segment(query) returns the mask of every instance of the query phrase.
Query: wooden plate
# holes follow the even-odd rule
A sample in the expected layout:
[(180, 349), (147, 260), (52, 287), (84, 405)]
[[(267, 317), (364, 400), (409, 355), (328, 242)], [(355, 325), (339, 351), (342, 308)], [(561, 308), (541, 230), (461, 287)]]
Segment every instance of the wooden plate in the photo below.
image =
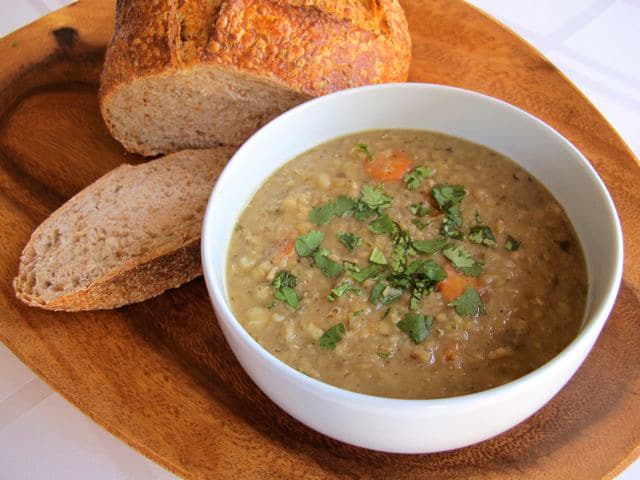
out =
[(28, 366), (99, 424), (169, 470), (188, 478), (415, 478), (592, 478), (615, 475), (640, 453), (640, 215), (640, 167), (627, 147), (594, 107), (545, 59), (506, 28), (459, 0), (404, 0), (415, 44), (411, 80), (454, 85), (490, 94), (521, 107), (552, 125), (584, 152), (606, 182), (619, 209), (626, 241), (625, 278), (615, 309), (591, 356), (566, 388), (539, 413), (507, 433), (476, 446), (444, 454), (400, 456), (378, 453), (347, 446), (311, 431), (282, 412), (264, 396), (246, 376), (226, 344), (216, 322), (201, 279), (151, 301), (114, 311), (73, 314), (52, 313), (24, 306), (14, 298), (11, 282), (16, 272), (19, 254), (33, 229), (67, 198), (118, 164), (142, 160), (127, 154), (108, 134), (99, 115), (96, 94), (103, 53), (112, 28), (114, 1), (82, 0), (0, 40), (0, 228), (2, 244), (0, 251), (0, 337)]

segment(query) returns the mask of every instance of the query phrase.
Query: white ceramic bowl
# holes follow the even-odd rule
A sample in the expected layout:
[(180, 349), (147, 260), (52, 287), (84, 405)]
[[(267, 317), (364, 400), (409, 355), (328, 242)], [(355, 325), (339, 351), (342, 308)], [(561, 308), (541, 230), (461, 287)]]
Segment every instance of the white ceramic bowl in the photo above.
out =
[[(557, 393), (577, 370), (594, 344), (612, 308), (621, 281), (623, 252), (621, 228), (612, 200), (599, 177), (581, 153), (553, 129), (527, 113), (496, 99), (462, 89), (426, 84), (390, 84), (343, 91), (310, 101), (282, 115), (261, 129), (240, 148), (221, 175), (210, 198), (203, 225), (202, 252), (204, 275), (218, 320), (229, 344), (243, 367), (259, 387), (279, 406), (306, 425), (333, 438), (358, 446), (390, 452), (417, 453), (442, 451), (466, 446), (492, 437), (512, 427), (537, 411)], [(584, 324), (576, 339), (551, 361), (525, 376), (502, 386), (471, 395), (435, 400), (405, 400), (376, 397), (350, 392), (313, 379), (288, 366), (266, 351), (246, 332), (231, 311), (227, 297), (226, 276), (227, 254), (231, 235), (237, 219), (255, 192), (277, 168), (310, 148), (339, 136), (364, 130), (386, 128), (424, 129), (454, 135), (489, 147), (512, 158), (541, 181), (564, 207), (574, 226), (584, 250), (590, 282)]]

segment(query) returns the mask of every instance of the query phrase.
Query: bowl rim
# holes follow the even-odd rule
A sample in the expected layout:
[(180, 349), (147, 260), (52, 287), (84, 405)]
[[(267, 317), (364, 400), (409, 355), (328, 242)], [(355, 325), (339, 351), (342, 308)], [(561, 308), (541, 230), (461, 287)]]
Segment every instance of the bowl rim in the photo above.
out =
[[(608, 318), (616, 300), (622, 279), (623, 267), (623, 236), (619, 217), (609, 191), (593, 166), (573, 144), (551, 126), (526, 111), (503, 100), (475, 91), (446, 85), (412, 82), (363, 86), (344, 90), (310, 100), (283, 113), (259, 129), (236, 151), (221, 173), (209, 198), (202, 225), (201, 248), (202, 267), (208, 292), (215, 309), (218, 322), (226, 322), (233, 330), (268, 366), (289, 377), (306, 390), (330, 396), (338, 401), (358, 402), (360, 407), (369, 408), (403, 407), (402, 413), (412, 409), (435, 408), (449, 408), (455, 405), (469, 406), (478, 403), (483, 403), (514, 394), (527, 385), (545, 376), (549, 371), (558, 369), (574, 351), (596, 340)], [(423, 90), (448, 91), (459, 95), (479, 98), (484, 101), (507, 109), (517, 115), (525, 116), (566, 146), (574, 157), (589, 174), (606, 203), (605, 207), (614, 224), (615, 247), (615, 265), (613, 273), (607, 282), (605, 298), (584, 321), (576, 337), (557, 354), (541, 366), (524, 375), (499, 386), (473, 393), (443, 398), (423, 399), (408, 399), (378, 396), (356, 392), (332, 385), (304, 374), (273, 355), (250, 335), (235, 316), (221, 286), (214, 279), (213, 250), (207, 247), (210, 234), (213, 230), (212, 211), (227, 182), (227, 177), (233, 173), (230, 168), (256, 138), (266, 135), (273, 125), (311, 110), (332, 99), (360, 95), (367, 95), (394, 89), (407, 90), (407, 94)], [(262, 180), (260, 187), (277, 170), (294, 158), (290, 158), (272, 171)], [(222, 267), (222, 278), (226, 278), (226, 262)], [(247, 199), (247, 204), (255, 193), (257, 189)], [(236, 223), (244, 208), (232, 224)], [(592, 347), (588, 345), (586, 357)]]

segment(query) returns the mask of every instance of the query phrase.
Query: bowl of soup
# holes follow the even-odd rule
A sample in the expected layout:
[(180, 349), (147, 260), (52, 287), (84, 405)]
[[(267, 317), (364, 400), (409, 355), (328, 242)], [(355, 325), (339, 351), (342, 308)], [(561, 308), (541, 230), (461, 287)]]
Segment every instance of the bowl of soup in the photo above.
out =
[(617, 214), (605, 186), (583, 155), (549, 126), (525, 112), (496, 99), (465, 90), (428, 84), (391, 84), (343, 91), (308, 102), (278, 117), (255, 134), (235, 154), (215, 186), (204, 219), (202, 242), (203, 271), (218, 321), (236, 357), (252, 379), (279, 406), (306, 425), (333, 438), (362, 447), (390, 452), (423, 453), (459, 448), (490, 438), (516, 425), (548, 402), (575, 373), (595, 342), (613, 306), (622, 274), (622, 236)]

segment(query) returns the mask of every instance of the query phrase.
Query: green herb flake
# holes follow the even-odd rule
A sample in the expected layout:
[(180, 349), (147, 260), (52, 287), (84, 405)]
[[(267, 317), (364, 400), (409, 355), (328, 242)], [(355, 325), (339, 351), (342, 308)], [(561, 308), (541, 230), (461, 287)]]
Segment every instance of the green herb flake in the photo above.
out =
[(329, 203), (322, 206), (312, 209), (309, 215), (309, 220), (313, 223), (319, 225), (323, 225), (329, 223), (334, 216), (336, 208), (334, 203)]
[(422, 203), (414, 203), (409, 206), (409, 211), (414, 215), (420, 217), (422, 217), (434, 211), (432, 210), (435, 210), (431, 207)]
[(333, 289), (328, 296), (328, 300), (332, 302), (348, 293), (348, 292), (361, 293), (361, 290), (353, 285), (351, 282), (345, 281), (340, 284)]
[(460, 204), (466, 195), (466, 191), (463, 185), (437, 184), (432, 188), (432, 196), (437, 203), (441, 211), (445, 212), (449, 210), (452, 206)]
[(299, 256), (304, 257), (309, 256), (317, 250), (324, 239), (324, 233), (317, 231), (311, 231), (306, 235), (304, 235), (297, 238), (295, 244), (295, 249)]
[(367, 144), (360, 143), (355, 145), (355, 148), (365, 154), (367, 161), (372, 161), (373, 157), (369, 150), (369, 149)]
[(382, 292), (386, 287), (385, 281), (378, 279), (375, 284), (371, 291), (369, 298), (369, 302), (375, 305), (378, 304), (382, 296)]
[(461, 246), (452, 246), (445, 248), (442, 252), (444, 256), (450, 260), (457, 271), (462, 272), (466, 275), (477, 277), (481, 275), (483, 267), (481, 263), (475, 261), (469, 252)]
[(389, 216), (386, 214), (375, 220), (369, 224), (368, 228), (372, 233), (379, 234), (396, 234), (400, 229), (399, 225), (395, 222), (391, 220)]
[(374, 186), (367, 184), (362, 186), (361, 195), (361, 201), (371, 209), (378, 211), (382, 209), (390, 208), (393, 199), (385, 194), (383, 185)]
[(423, 222), (420, 220), (416, 218), (417, 219), (412, 219), (412, 223), (421, 231), (425, 229), (431, 222), (426, 222), (428, 223)]
[(387, 265), (388, 263), (387, 259), (386, 258), (382, 252), (376, 247), (375, 246), (369, 258), (369, 262), (380, 265)]
[(391, 261), (391, 268), (393, 272), (399, 273), (403, 271), (406, 265), (406, 260), (407, 250), (406, 245), (402, 244), (396, 244), (392, 252)]
[(379, 301), (382, 305), (388, 305), (395, 302), (402, 296), (403, 290), (399, 288), (393, 286), (387, 285), (382, 291)]
[(352, 262), (348, 261), (343, 261), (343, 269), (347, 272), (351, 273), (352, 272), (359, 272), (361, 271), (360, 267), (356, 264)]
[(462, 295), (448, 304), (449, 307), (453, 307), (458, 315), (474, 317), (480, 314), (481, 315), (485, 313), (485, 307), (477, 290), (472, 287), (467, 287)]
[(430, 167), (426, 166), (421, 166), (403, 175), (403, 180), (409, 190), (409, 191), (413, 191), (420, 186), (423, 181), (433, 175), (433, 171)]
[(376, 355), (386, 363), (390, 362), (391, 352), (385, 351), (379, 351), (375, 353), (378, 354)]
[(356, 281), (361, 283), (370, 278), (377, 276), (379, 272), (379, 267), (375, 265), (371, 265), (359, 271), (350, 271), (350, 276)]
[(496, 241), (491, 230), (488, 226), (480, 225), (474, 225), (470, 230), (468, 237), (469, 240), (475, 243), (486, 246), (491, 247), (496, 246)]
[(439, 282), (447, 278), (446, 272), (432, 259), (423, 259), (414, 261), (405, 269), (405, 274), (410, 275), (421, 275), (434, 282)]
[(415, 312), (410, 312), (405, 315), (403, 319), (396, 323), (396, 326), (402, 331), (408, 334), (413, 343), (418, 344), (424, 341), (433, 322), (433, 317), (421, 315)]
[(339, 232), (337, 235), (338, 239), (348, 250), (352, 251), (356, 249), (361, 243), (362, 239), (357, 234), (351, 233)]
[(364, 314), (364, 310), (360, 310), (353, 312), (352, 316), (354, 317), (352, 318), (356, 318)]
[(475, 223), (478, 224), (482, 224), (482, 220), (480, 215), (478, 211), (476, 209), (475, 216)]
[(344, 195), (339, 195), (335, 202), (335, 208), (334, 213), (336, 217), (351, 216), (355, 207), (356, 201), (352, 198), (348, 197)]
[(297, 310), (299, 307), (299, 297), (297, 293), (294, 289), (297, 284), (297, 278), (289, 272), (285, 270), (281, 270), (276, 275), (272, 283), (272, 285), (275, 289), (273, 294), (276, 299), (284, 302), (292, 308)]
[(518, 241), (510, 235), (508, 235), (507, 239), (504, 245), (504, 248), (509, 251), (516, 251), (520, 247), (521, 243), (522, 242)]
[(418, 240), (413, 242), (414, 249), (422, 253), (429, 254), (433, 254), (445, 248), (448, 244), (448, 240), (444, 238), (436, 238), (438, 239), (424, 240)]
[(337, 343), (341, 341), (344, 337), (346, 335), (346, 331), (343, 323), (338, 323), (324, 332), (322, 336), (319, 338), (318, 345), (321, 349), (327, 351), (335, 349)]
[(343, 271), (343, 267), (337, 262), (329, 257), (329, 252), (323, 249), (318, 249), (313, 255), (313, 259), (315, 264), (322, 272), (326, 276), (330, 278), (335, 278), (339, 276)]

